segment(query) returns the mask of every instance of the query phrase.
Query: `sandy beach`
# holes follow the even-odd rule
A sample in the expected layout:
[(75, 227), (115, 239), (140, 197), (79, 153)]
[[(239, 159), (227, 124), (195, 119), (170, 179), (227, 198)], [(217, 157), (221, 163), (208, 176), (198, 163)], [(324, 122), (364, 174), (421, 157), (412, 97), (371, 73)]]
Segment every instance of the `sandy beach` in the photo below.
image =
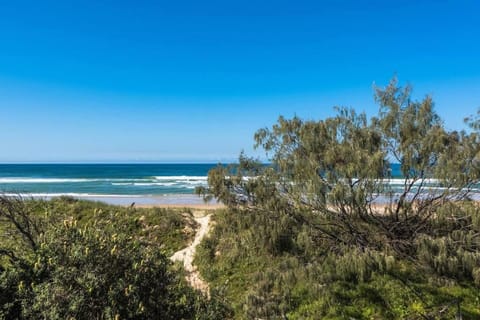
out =
[(186, 208), (198, 210), (212, 210), (225, 208), (226, 206), (222, 204), (217, 203), (213, 204), (193, 204), (189, 203), (177, 204), (164, 204), (158, 203), (160, 204), (145, 204), (135, 205), (135, 207), (140, 208), (151, 208), (155, 207), (160, 208)]
[(223, 205), (213, 200), (207, 203), (205, 203), (202, 197), (192, 194), (164, 194), (166, 195), (145, 196), (141, 195), (121, 196), (82, 196), (84, 197), (75, 196), (79, 199), (102, 202), (114, 205), (127, 206), (134, 206), (138, 208), (158, 207), (167, 208), (182, 208), (207, 209), (216, 209), (224, 207)]

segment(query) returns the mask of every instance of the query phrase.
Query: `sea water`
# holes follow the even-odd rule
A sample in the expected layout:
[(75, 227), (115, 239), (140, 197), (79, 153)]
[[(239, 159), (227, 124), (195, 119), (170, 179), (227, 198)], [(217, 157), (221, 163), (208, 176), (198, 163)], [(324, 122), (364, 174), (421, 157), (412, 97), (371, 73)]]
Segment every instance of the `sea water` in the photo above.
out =
[(217, 164), (0, 164), (0, 192), (9, 195), (18, 195), (26, 197), (32, 197), (49, 198), (63, 195), (118, 204), (128, 204), (132, 202), (143, 204), (165, 203), (170, 204), (187, 204), (202, 203), (202, 199), (193, 194), (196, 186), (207, 186), (207, 172)]
[[(217, 164), (200, 164), (186, 163), (184, 164), (0, 164), (0, 193), (8, 195), (19, 195), (25, 197), (43, 198), (47, 199), (64, 195), (73, 197), (110, 203), (127, 205), (134, 202), (138, 204), (202, 204), (204, 199), (194, 194), (194, 188), (201, 186), (207, 186), (207, 172)], [(392, 164), (388, 184), (399, 194), (405, 187), (399, 164)], [(423, 189), (437, 191), (442, 189), (434, 179), (423, 185)], [(475, 188), (477, 198), (480, 190)]]

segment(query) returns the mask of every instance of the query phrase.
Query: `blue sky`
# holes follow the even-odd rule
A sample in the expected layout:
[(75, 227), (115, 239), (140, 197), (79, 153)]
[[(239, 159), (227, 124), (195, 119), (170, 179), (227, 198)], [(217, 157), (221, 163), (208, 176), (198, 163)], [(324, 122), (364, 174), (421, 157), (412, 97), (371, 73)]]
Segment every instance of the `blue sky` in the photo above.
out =
[(462, 118), (475, 112), (480, 105), (480, 24), (478, 17), (480, 2), (475, 0), (397, 1), (177, 1), (16, 1), (0, 1), (0, 135), (2, 139), (0, 162), (177, 162), (212, 162), (233, 160), (242, 149), (251, 154), (255, 129), (273, 124), (280, 115), (317, 119), (332, 115), (334, 105), (350, 106), (373, 115), (377, 110), (372, 97), (372, 84), (385, 85), (395, 73), (402, 83), (412, 83), (417, 98), (431, 93), (448, 129), (462, 129)]

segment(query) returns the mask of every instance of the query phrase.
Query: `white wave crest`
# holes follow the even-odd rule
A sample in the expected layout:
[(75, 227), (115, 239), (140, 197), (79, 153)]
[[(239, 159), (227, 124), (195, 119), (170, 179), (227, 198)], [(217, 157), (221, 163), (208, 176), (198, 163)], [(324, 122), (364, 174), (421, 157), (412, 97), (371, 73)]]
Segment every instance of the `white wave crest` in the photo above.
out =
[(12, 197), (18, 197), (18, 196), (26, 198), (30, 197), (37, 198), (50, 198), (55, 197), (68, 196), (78, 198), (98, 197), (99, 198), (105, 197), (106, 198), (125, 198), (142, 197), (146, 195), (129, 195), (107, 194), (102, 194), (80, 193), (2, 193), (3, 196)]
[(184, 176), (154, 176), (155, 180), (166, 181), (164, 180), (171, 181), (204, 181), (206, 182), (208, 178), (207, 176), (188, 176), (182, 175)]
[(19, 178), (14, 177), (10, 178), (0, 178), (0, 184), (5, 183), (5, 184), (18, 183), (66, 183), (73, 182), (71, 183), (86, 182), (90, 182), (99, 181), (99, 179), (95, 179), (73, 178), (72, 179), (66, 178)]
[(34, 184), (37, 183), (75, 183), (98, 182), (111, 182), (115, 183), (119, 185), (124, 183), (125, 184), (136, 182), (149, 181), (153, 181), (152, 179), (138, 178), (37, 178), (15, 177), (5, 177), (0, 179), (0, 184), (30, 183)]
[(134, 186), (173, 186), (178, 184), (174, 182), (150, 182), (148, 183), (133, 183)]

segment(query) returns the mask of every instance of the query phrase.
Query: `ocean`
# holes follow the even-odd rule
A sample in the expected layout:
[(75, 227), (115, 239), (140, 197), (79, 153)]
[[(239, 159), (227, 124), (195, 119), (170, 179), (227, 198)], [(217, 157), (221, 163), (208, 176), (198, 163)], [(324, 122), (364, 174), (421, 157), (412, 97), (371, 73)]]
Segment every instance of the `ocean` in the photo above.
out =
[[(203, 204), (203, 199), (193, 193), (196, 186), (207, 186), (207, 172), (217, 164), (0, 164), (0, 193), (8, 195), (20, 195), (24, 197), (42, 198), (47, 199), (64, 195), (78, 198), (115, 204), (126, 205), (133, 203), (145, 205), (154, 204)], [(391, 178), (387, 183), (400, 192), (404, 187), (399, 164), (391, 164)], [(435, 179), (430, 179), (423, 188), (436, 192), (441, 189)], [(476, 198), (480, 195), (480, 190), (475, 188)]]
[(0, 192), (5, 194), (48, 199), (52, 197), (64, 195), (85, 199), (125, 205), (134, 202), (138, 204), (201, 204), (204, 200), (194, 194), (195, 186), (207, 186), (207, 173), (217, 164), (0, 164)]

